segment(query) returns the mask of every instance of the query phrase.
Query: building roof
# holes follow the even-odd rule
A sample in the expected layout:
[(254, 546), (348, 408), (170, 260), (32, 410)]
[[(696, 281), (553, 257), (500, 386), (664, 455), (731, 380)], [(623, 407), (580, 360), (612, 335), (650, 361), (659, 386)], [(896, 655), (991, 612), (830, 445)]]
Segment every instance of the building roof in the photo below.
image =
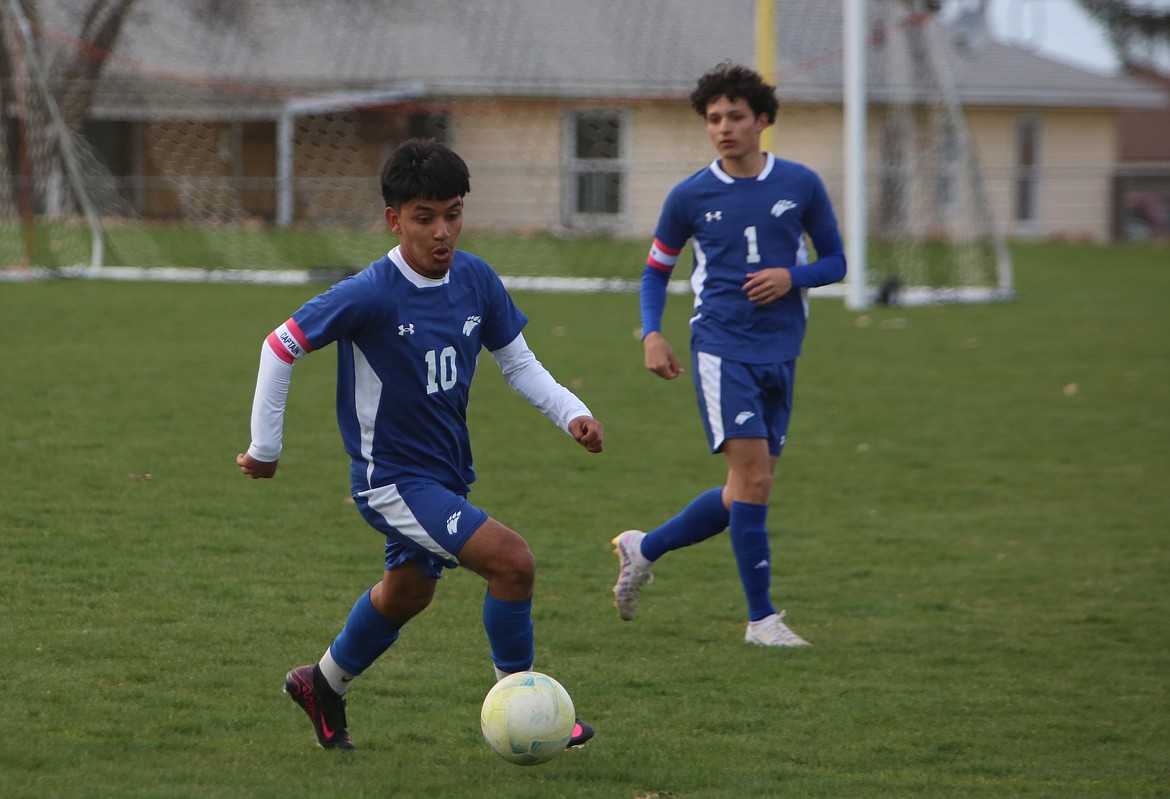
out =
[[(273, 117), (288, 98), (388, 90), (402, 95), (406, 86), (428, 98), (518, 97), (573, 99), (673, 99), (687, 96), (698, 76), (723, 59), (750, 64), (754, 59), (754, 0), (476, 0), (136, 0), (94, 101), (94, 113), (105, 116), (160, 114), (191, 116)], [(908, 76), (884, 31), (917, 26), (933, 43), (964, 103), (981, 105), (1140, 108), (1165, 106), (1167, 93), (1145, 82), (1089, 72), (996, 42), (972, 49), (957, 45), (941, 21), (909, 17), (901, 4), (871, 3), (868, 73), (870, 98), (880, 102), (907, 90)], [(836, 0), (777, 0), (777, 82), (780, 101), (840, 102), (842, 98), (842, 4)], [(37, 28), (49, 68), (71, 47), (88, 0), (53, 0)]]

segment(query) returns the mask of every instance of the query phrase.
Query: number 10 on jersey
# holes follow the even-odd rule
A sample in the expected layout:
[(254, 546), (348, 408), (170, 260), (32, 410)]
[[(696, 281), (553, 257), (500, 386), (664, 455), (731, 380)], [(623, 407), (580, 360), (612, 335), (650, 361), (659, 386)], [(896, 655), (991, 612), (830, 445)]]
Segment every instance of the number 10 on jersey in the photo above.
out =
[(441, 389), (445, 391), (455, 387), (457, 380), (456, 351), (454, 347), (448, 346), (439, 351), (431, 349), (424, 355), (427, 367), (427, 395), (437, 392)]

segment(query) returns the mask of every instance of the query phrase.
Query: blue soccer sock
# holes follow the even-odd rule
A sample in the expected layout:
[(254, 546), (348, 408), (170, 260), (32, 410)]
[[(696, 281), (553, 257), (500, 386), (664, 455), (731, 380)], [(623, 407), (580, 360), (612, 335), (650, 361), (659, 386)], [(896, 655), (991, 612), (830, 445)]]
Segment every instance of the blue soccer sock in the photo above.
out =
[(770, 598), (771, 567), (770, 558), (770, 545), (766, 524), (768, 505), (733, 501), (730, 513), (730, 538), (747, 601), (750, 621), (758, 621), (776, 612)]
[(531, 615), (532, 597), (522, 601), (511, 601), (498, 599), (486, 592), (483, 608), (483, 621), (490, 646), (492, 661), (499, 672), (512, 673), (531, 669), (534, 659), (534, 628)]
[(729, 514), (722, 501), (723, 487), (711, 489), (699, 495), (681, 512), (657, 528), (650, 531), (642, 541), (641, 550), (644, 557), (652, 563), (667, 552), (701, 542), (723, 531), (729, 524)]
[(397, 640), (401, 626), (383, 616), (374, 608), (368, 590), (355, 603), (340, 634), (334, 640), (327, 653), (337, 665), (352, 678), (362, 673)]

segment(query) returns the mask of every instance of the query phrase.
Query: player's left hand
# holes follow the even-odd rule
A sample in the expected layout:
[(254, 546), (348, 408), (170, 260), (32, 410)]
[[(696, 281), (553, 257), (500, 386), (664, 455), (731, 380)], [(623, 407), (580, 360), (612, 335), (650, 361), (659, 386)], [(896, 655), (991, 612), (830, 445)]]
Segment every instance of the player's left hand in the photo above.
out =
[(266, 462), (256, 460), (246, 453), (239, 453), (236, 457), (236, 463), (242, 473), (254, 479), (268, 479), (274, 476), (278, 465), (278, 461)]
[(748, 300), (758, 305), (767, 304), (785, 295), (792, 288), (792, 281), (791, 274), (787, 268), (777, 267), (764, 269), (756, 272), (746, 273), (747, 280), (742, 288)]
[(591, 417), (583, 416), (573, 419), (568, 426), (568, 430), (575, 440), (589, 451), (594, 453), (601, 452), (603, 448), (604, 427), (601, 422)]

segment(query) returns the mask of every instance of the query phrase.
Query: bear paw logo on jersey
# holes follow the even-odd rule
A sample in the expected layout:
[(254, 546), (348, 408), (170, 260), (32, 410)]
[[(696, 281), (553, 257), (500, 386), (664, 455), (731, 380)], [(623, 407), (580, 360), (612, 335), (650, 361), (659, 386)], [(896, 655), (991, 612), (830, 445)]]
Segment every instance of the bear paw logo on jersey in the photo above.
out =
[(470, 336), (476, 327), (480, 324), (481, 320), (480, 316), (473, 315), (468, 317), (463, 327), (463, 334), (466, 336)]
[(458, 530), (458, 523), (461, 516), (461, 511), (457, 511), (448, 518), (446, 522), (446, 526), (447, 530), (450, 535), (455, 535)]
[(796, 207), (797, 203), (791, 200), (784, 199), (776, 202), (771, 209), (770, 214), (775, 217), (780, 217), (783, 213)]

